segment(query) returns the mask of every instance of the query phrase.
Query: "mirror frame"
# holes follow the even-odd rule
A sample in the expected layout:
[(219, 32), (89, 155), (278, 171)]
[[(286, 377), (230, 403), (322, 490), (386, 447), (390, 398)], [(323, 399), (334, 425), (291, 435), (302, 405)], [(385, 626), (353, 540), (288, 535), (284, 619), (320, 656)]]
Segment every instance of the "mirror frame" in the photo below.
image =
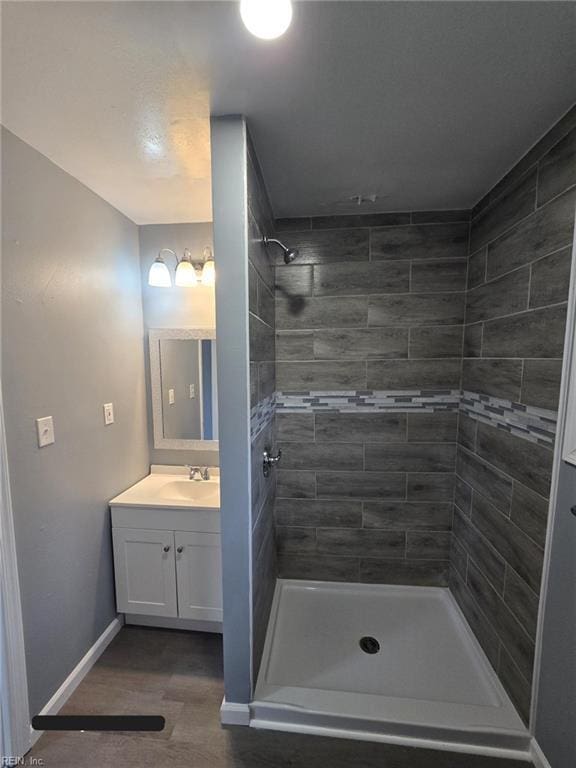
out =
[(150, 366), (150, 385), (152, 408), (152, 417), (154, 448), (160, 449), (218, 451), (219, 445), (219, 440), (202, 440), (165, 438), (163, 431), (163, 420), (160, 351), (160, 341), (166, 339), (189, 340), (216, 340), (216, 329), (170, 328), (149, 329), (148, 338)]

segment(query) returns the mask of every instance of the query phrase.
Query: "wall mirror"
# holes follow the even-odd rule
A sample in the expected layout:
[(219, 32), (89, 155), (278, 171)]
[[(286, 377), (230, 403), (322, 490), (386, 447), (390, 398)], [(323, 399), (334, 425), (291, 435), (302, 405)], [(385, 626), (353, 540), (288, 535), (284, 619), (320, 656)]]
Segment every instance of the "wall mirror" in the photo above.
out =
[(149, 337), (150, 367), (154, 448), (218, 450), (218, 416), (216, 362), (216, 340), (214, 331), (202, 329), (150, 329)]

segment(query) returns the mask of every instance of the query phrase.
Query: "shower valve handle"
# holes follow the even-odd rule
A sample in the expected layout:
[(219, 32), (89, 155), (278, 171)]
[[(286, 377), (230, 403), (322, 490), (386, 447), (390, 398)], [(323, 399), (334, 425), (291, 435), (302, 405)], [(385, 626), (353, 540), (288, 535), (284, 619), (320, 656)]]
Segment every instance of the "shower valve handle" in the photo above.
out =
[(265, 477), (269, 476), (271, 468), (275, 465), (280, 461), (283, 452), (279, 449), (276, 456), (271, 455), (269, 448), (265, 448), (263, 452), (263, 473)]

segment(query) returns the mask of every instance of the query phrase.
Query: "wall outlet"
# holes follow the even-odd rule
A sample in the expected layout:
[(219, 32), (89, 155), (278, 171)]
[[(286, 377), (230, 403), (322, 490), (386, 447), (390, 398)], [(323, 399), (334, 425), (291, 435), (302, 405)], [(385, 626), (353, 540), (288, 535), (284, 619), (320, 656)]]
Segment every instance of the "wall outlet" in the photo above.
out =
[(195, 386), (194, 384), (190, 384), (189, 387), (189, 397), (190, 399), (194, 399), (195, 397)]
[(55, 436), (53, 418), (54, 417), (48, 416), (36, 420), (37, 435), (39, 448), (45, 447), (54, 443), (55, 443)]
[(175, 402), (175, 391), (172, 387), (168, 391), (168, 397), (169, 405), (173, 405)]
[(110, 425), (114, 423), (114, 408), (113, 403), (108, 403), (103, 405), (104, 421), (105, 425)]

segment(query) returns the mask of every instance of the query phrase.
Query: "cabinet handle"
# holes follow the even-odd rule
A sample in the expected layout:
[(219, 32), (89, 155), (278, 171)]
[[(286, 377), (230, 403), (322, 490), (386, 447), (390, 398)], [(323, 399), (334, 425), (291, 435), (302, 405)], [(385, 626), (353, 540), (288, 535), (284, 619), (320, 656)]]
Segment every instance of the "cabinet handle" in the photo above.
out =
[(181, 554), (183, 552), (184, 548), (183, 546), (178, 546), (176, 551), (177, 551), (178, 554)]
[(163, 547), (163, 551), (166, 553), (170, 551), (170, 547), (171, 546), (167, 545)]

